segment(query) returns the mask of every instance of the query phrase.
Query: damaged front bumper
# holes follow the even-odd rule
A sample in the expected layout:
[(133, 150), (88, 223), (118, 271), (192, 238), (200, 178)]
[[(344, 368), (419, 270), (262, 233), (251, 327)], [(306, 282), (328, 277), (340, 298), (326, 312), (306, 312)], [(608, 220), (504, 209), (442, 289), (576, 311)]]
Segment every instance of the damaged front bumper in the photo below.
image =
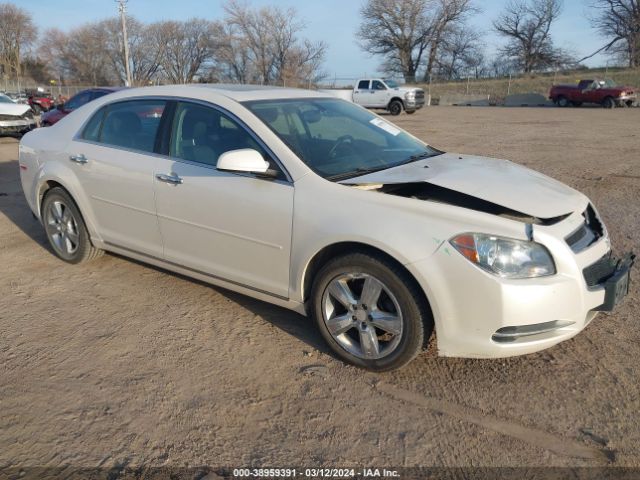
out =
[[(629, 275), (635, 256), (629, 253), (620, 260), (612, 258), (607, 233), (579, 253), (572, 251), (566, 239), (575, 229), (576, 223), (585, 219), (576, 212), (567, 220), (552, 226), (535, 226), (533, 232), (534, 240), (545, 245), (553, 256), (558, 272), (551, 276), (519, 280), (505, 279), (479, 269), (444, 242), (432, 257), (407, 266), (423, 287), (431, 304), (436, 324), (439, 355), (481, 358), (496, 358), (520, 355), (539, 351), (575, 336), (593, 320), (599, 311), (612, 311), (628, 293)], [(443, 280), (434, 283), (433, 278)]]
[(36, 127), (36, 120), (32, 118), (20, 118), (13, 120), (0, 120), (0, 134), (20, 134), (25, 133), (31, 130)]

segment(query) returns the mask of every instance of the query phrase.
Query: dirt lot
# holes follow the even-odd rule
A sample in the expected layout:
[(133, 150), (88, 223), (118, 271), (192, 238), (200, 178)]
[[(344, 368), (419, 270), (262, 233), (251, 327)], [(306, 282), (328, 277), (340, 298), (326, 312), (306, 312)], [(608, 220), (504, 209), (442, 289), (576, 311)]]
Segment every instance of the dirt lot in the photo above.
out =
[[(0, 467), (67, 465), (111, 469), (126, 466), (381, 466), (640, 466), (640, 270), (635, 266), (630, 296), (615, 314), (602, 314), (579, 336), (547, 351), (523, 357), (496, 361), (439, 358), (427, 353), (399, 372), (381, 375), (368, 374), (332, 358), (310, 321), (288, 311), (109, 254), (85, 266), (70, 266), (56, 259), (48, 249), (43, 231), (26, 206), (18, 180), (17, 142), (0, 138), (0, 439)], [(520, 109), (436, 107), (392, 120), (441, 149), (507, 158), (541, 171), (587, 193), (597, 205), (609, 229), (615, 251), (640, 250), (640, 109), (610, 111), (599, 109)]]

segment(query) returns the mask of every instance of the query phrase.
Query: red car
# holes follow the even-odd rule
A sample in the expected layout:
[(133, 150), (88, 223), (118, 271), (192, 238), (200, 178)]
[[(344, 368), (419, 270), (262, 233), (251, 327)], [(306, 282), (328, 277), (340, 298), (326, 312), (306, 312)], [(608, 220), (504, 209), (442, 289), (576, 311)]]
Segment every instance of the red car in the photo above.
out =
[(36, 114), (39, 114), (44, 111), (45, 112), (51, 110), (55, 105), (55, 100), (50, 94), (41, 92), (32, 92), (28, 94), (28, 103)]
[(585, 103), (593, 103), (602, 105), (605, 108), (614, 108), (617, 106), (631, 106), (635, 103), (637, 99), (634, 87), (616, 85), (612, 80), (589, 80), (582, 80), (576, 85), (556, 85), (551, 88), (548, 98), (560, 107), (579, 106)]
[(91, 101), (98, 98), (121, 89), (123, 87), (100, 87), (98, 88), (93, 88), (81, 91), (66, 102), (58, 107), (43, 114), (41, 121), (43, 126), (50, 126), (56, 123), (74, 110)]

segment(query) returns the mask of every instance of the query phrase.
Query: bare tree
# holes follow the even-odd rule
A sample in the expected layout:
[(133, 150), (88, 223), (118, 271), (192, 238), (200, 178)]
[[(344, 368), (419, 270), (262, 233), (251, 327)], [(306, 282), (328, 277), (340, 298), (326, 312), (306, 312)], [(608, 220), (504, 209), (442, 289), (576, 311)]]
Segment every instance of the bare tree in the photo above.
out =
[[(310, 82), (319, 75), (319, 68), (324, 58), (327, 46), (324, 42), (313, 43), (307, 40), (300, 40), (298, 36), (305, 26), (294, 8), (267, 7), (255, 9), (238, 0), (230, 0), (225, 5), (226, 16), (225, 20), (231, 28), (227, 33), (227, 37), (234, 39), (234, 43), (227, 43), (227, 54), (233, 51), (233, 57), (227, 56), (227, 61), (231, 58), (243, 61), (235, 64), (235, 68), (244, 64), (243, 70), (248, 72), (246, 60), (250, 61), (256, 81), (266, 84), (297, 84)], [(229, 45), (234, 48), (229, 51)]]
[(10, 3), (0, 3), (0, 66), (6, 75), (13, 73), (20, 76), (21, 70), (21, 62), (23, 53), (31, 47), (37, 38), (37, 31), (34, 25), (30, 14), (25, 10)]
[(591, 18), (592, 25), (608, 40), (607, 44), (592, 54), (580, 60), (585, 60), (603, 51), (615, 53), (622, 57), (629, 67), (640, 67), (640, 0), (593, 0), (592, 7), (596, 10)]
[(442, 44), (448, 41), (446, 37), (460, 31), (461, 25), (468, 14), (477, 11), (470, 0), (436, 0), (435, 5), (435, 10), (431, 16), (427, 39), (429, 46), (429, 51), (426, 68), (424, 76), (424, 81), (429, 82), (438, 59), (439, 50)]
[(566, 55), (554, 46), (550, 33), (552, 24), (560, 15), (562, 7), (561, 0), (512, 0), (507, 5), (501, 15), (493, 23), (494, 29), (501, 35), (507, 38), (507, 45), (501, 50), (502, 54), (514, 60), (520, 67), (526, 73), (556, 65), (565, 61)]
[(160, 22), (157, 26), (157, 38), (159, 45), (163, 45), (163, 53), (161, 61), (163, 72), (169, 82), (177, 84), (191, 83), (202, 71), (204, 64), (212, 58), (214, 47), (213, 39), (215, 35), (213, 33), (214, 25), (208, 21), (194, 18), (184, 22), (172, 21)]
[(362, 49), (373, 55), (380, 55), (385, 57), (383, 69), (390, 73), (398, 73), (402, 74), (406, 82), (413, 83), (416, 79), (416, 73), (420, 65), (427, 46), (431, 27), (428, 14), (430, 0), (368, 0), (360, 10), (362, 20), (357, 35), (361, 42)]
[(463, 25), (453, 29), (443, 38), (439, 55), (437, 59), (437, 69), (439, 78), (453, 79), (457, 79), (472, 75), (477, 78), (484, 74), (484, 58), (482, 36), (479, 32)]
[[(158, 24), (145, 25), (134, 18), (127, 17), (128, 31), (130, 69), (133, 85), (146, 85), (155, 78), (160, 68), (165, 46), (161, 41)], [(125, 57), (121, 24), (119, 19), (114, 18), (102, 21), (99, 25), (104, 34), (106, 41), (104, 47), (112, 65), (120, 80), (124, 84), (126, 80)]]

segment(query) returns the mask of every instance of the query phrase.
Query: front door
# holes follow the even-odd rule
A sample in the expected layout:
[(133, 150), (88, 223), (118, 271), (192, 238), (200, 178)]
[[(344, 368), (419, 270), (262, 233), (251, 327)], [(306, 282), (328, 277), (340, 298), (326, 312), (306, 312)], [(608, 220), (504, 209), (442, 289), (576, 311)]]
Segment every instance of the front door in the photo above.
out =
[(196, 103), (181, 102), (177, 105), (172, 127), (169, 158), (158, 158), (155, 167), (156, 210), (164, 245), (164, 257), (167, 261), (250, 288), (288, 298), (289, 262), (291, 240), (294, 188), (285, 178), (273, 180), (220, 171), (215, 168), (218, 157), (226, 151), (247, 148), (258, 149), (268, 161), (267, 153), (247, 130), (232, 118), (216, 109)]

